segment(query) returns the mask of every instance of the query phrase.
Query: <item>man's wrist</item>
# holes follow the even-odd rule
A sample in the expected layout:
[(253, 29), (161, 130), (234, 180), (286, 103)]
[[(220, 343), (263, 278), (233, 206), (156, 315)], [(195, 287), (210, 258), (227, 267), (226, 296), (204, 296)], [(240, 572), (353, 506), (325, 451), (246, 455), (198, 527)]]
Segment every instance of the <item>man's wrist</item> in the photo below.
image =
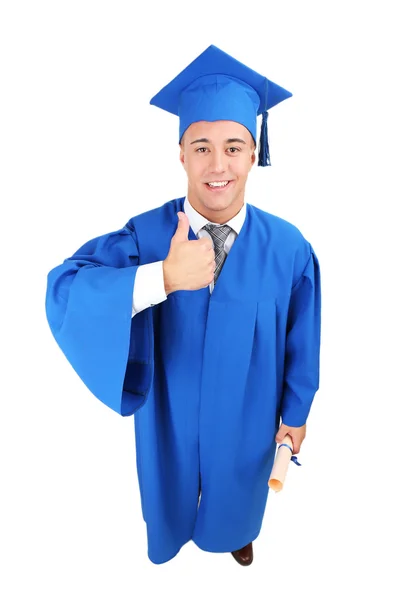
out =
[(162, 267), (163, 266), (164, 283), (164, 287), (166, 295), (168, 296), (168, 294), (174, 291), (174, 290), (170, 282), (169, 274), (168, 269), (168, 265), (164, 259)]

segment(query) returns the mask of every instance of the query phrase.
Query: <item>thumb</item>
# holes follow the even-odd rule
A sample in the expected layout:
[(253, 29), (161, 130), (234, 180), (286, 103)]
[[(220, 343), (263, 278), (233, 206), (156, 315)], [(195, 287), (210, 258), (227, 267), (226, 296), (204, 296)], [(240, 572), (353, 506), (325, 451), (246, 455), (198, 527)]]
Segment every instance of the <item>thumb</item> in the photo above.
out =
[(189, 231), (189, 221), (187, 215), (183, 212), (179, 211), (177, 214), (179, 220), (177, 228), (173, 238), (175, 241), (182, 242), (188, 241)]
[(282, 424), (276, 436), (275, 440), (277, 443), (281, 443), (286, 435), (288, 430), (288, 427)]

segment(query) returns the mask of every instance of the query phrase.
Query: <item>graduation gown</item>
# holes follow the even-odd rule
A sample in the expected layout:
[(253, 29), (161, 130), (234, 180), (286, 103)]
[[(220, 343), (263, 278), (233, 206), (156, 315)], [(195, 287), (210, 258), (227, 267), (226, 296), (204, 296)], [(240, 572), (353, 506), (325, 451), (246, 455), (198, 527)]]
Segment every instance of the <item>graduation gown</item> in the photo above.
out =
[[(259, 534), (266, 505), (269, 479), (276, 450), (275, 437), (281, 420), (288, 426), (302, 426), (306, 421), (319, 381), (320, 313), (320, 288), (319, 265), (312, 247), (295, 226), (248, 203), (244, 225), (230, 251), (211, 295), (208, 287), (195, 291), (175, 291), (166, 300), (131, 317), (134, 282), (138, 265), (165, 259), (178, 224), (177, 211), (183, 211), (184, 197), (132, 218), (123, 228), (90, 241), (49, 273), (46, 300), (47, 319), (56, 341), (83, 382), (96, 397), (122, 416), (134, 415), (137, 469), (143, 515), (147, 529), (149, 559), (157, 564), (170, 560), (191, 539), (203, 550), (214, 552), (232, 552), (254, 540)], [(190, 228), (189, 239), (198, 239)], [(200, 481), (202, 498), (198, 506)]]

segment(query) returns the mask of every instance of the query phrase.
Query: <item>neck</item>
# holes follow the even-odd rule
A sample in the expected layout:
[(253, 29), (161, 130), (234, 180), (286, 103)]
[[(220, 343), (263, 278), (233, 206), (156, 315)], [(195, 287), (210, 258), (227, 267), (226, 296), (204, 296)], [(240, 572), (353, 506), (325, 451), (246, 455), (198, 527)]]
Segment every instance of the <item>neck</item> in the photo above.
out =
[(220, 224), (221, 225), (226, 223), (238, 214), (244, 205), (244, 197), (238, 198), (231, 204), (226, 207), (214, 208), (204, 204), (188, 190), (187, 198), (192, 207), (208, 221), (214, 223)]

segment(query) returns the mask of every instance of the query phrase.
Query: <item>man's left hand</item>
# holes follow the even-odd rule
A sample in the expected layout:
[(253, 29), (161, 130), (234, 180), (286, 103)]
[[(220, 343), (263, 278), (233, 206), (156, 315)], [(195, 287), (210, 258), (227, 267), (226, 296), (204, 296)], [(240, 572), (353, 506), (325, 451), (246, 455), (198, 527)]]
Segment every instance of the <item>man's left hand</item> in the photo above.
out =
[(301, 445), (306, 435), (306, 424), (300, 427), (289, 427), (282, 423), (278, 432), (275, 439), (277, 443), (281, 443), (286, 435), (288, 435), (291, 437), (293, 446), (293, 454), (297, 454), (300, 450)]

